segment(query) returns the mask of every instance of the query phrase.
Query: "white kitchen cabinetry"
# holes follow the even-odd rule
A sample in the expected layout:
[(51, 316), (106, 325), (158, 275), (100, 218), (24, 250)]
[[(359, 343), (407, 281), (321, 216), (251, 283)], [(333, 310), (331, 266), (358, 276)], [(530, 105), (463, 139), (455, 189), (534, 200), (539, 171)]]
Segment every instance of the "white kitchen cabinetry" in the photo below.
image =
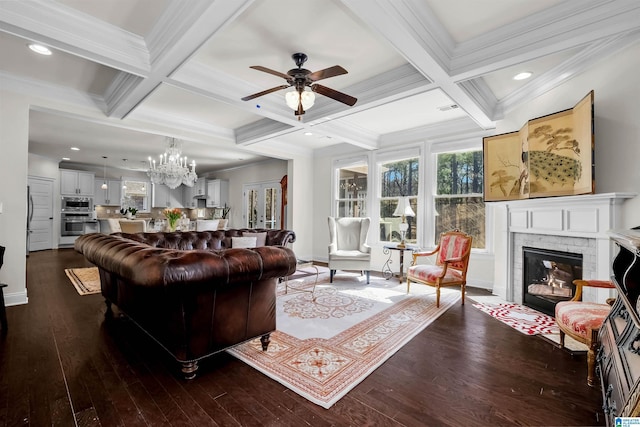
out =
[(94, 194), (94, 181), (95, 173), (90, 172), (71, 170), (66, 170), (60, 169), (60, 194), (63, 196), (85, 196), (92, 197)]
[(194, 192), (193, 197), (197, 196), (203, 198), (207, 196), (207, 180), (203, 178), (199, 178), (194, 185), (193, 190)]
[(153, 195), (152, 199), (153, 201), (152, 206), (155, 208), (183, 208), (183, 185), (179, 186), (175, 189), (171, 189), (165, 185), (161, 184), (153, 184)]
[(228, 181), (224, 180), (217, 179), (213, 180), (207, 180), (207, 198), (206, 207), (222, 207), (228, 203), (229, 185)]
[(108, 188), (105, 190), (101, 188), (102, 184), (105, 182), (104, 179), (98, 179), (96, 178), (94, 182), (94, 205), (102, 205), (119, 206), (121, 203), (121, 180), (108, 180), (106, 181)]
[(183, 206), (186, 208), (196, 208), (197, 206), (197, 201), (194, 197), (196, 189), (196, 188), (195, 184), (193, 187), (184, 186), (183, 193)]

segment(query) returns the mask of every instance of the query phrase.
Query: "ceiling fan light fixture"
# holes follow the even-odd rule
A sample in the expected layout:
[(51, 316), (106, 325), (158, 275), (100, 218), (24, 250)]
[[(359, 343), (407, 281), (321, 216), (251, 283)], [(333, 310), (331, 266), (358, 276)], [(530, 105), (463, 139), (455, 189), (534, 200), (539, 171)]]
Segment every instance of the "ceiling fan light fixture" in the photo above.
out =
[(288, 107), (297, 112), (300, 102), (302, 103), (303, 110), (307, 110), (313, 106), (315, 102), (315, 93), (308, 91), (302, 91), (300, 94), (297, 90), (293, 90), (285, 93), (285, 101)]

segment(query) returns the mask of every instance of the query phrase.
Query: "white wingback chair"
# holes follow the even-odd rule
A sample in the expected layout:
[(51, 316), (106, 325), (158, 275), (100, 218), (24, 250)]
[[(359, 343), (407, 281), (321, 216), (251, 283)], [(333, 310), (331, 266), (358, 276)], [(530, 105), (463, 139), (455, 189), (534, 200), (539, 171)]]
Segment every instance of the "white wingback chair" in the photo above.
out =
[(328, 217), (330, 243), (328, 248), (329, 254), (330, 283), (332, 281), (336, 270), (358, 270), (366, 272), (367, 280), (368, 285), (370, 278), (371, 248), (367, 243), (367, 236), (371, 221), (370, 218), (351, 218), (353, 217), (340, 218)]

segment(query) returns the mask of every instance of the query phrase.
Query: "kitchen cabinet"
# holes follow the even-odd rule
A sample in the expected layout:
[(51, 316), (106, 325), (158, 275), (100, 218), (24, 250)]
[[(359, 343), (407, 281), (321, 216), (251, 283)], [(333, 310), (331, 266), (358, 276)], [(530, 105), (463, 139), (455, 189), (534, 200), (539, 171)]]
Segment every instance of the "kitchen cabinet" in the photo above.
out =
[(121, 180), (108, 180), (106, 181), (108, 188), (105, 190), (101, 188), (103, 183), (105, 182), (104, 179), (98, 179), (96, 178), (94, 182), (94, 205), (102, 205), (119, 206), (121, 203)]
[(90, 197), (94, 196), (94, 182), (95, 174), (92, 172), (60, 169), (60, 194), (63, 196), (86, 196)]
[(197, 199), (194, 198), (196, 191), (196, 187), (195, 185), (192, 187), (185, 186), (183, 190), (183, 206), (186, 208), (197, 208)]
[(206, 207), (222, 207), (228, 203), (229, 185), (228, 180), (215, 179), (213, 180), (207, 180), (207, 196)]
[(183, 186), (181, 185), (174, 189), (171, 189), (165, 185), (161, 184), (153, 184), (153, 189), (152, 206), (155, 208), (183, 208)]
[(196, 197), (201, 197), (203, 198), (207, 196), (207, 180), (203, 178), (199, 178), (194, 185), (193, 189), (194, 193), (193, 196)]

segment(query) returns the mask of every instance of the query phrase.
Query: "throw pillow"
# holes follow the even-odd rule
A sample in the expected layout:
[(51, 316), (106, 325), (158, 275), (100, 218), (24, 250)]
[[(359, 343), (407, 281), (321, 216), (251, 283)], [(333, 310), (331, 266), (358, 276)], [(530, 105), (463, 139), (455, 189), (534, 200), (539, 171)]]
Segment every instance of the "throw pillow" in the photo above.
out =
[(252, 232), (243, 232), (242, 236), (245, 237), (256, 237), (256, 247), (265, 246), (266, 242), (267, 233), (265, 232), (260, 232), (256, 233)]
[(246, 237), (242, 236), (244, 237), (232, 237), (232, 248), (255, 248), (256, 246), (256, 237)]

